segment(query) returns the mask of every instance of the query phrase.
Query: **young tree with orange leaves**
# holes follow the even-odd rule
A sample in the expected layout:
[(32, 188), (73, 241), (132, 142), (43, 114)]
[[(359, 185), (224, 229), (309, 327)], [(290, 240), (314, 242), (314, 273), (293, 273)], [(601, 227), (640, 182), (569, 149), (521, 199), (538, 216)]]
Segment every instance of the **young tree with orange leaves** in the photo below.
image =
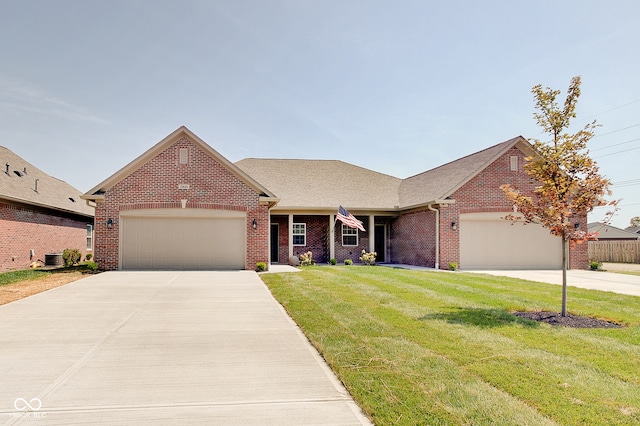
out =
[(538, 183), (532, 195), (526, 195), (511, 185), (500, 186), (508, 200), (513, 203), (519, 213), (506, 216), (511, 220), (523, 220), (529, 223), (537, 223), (549, 229), (550, 233), (562, 239), (562, 316), (566, 316), (568, 248), (589, 240), (597, 239), (595, 235), (574, 225), (580, 218), (584, 217), (596, 207), (607, 204), (604, 197), (611, 194), (609, 188), (611, 182), (599, 174), (599, 169), (595, 161), (589, 157), (587, 143), (594, 135), (594, 130), (598, 126), (594, 120), (575, 133), (568, 132), (572, 119), (576, 117), (575, 109), (580, 93), (581, 80), (579, 76), (572, 79), (563, 106), (559, 105), (556, 100), (561, 91), (536, 85), (532, 90), (535, 100), (537, 112), (533, 113), (536, 122), (550, 137), (550, 141), (530, 140), (537, 154), (526, 159), (524, 170)]

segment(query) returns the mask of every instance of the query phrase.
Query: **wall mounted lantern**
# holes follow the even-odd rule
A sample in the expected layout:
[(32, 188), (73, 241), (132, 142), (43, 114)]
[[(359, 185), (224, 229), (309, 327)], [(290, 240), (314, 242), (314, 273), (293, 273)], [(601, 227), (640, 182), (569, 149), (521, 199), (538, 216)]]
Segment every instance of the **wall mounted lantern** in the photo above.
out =
[(111, 229), (113, 227), (114, 221), (112, 218), (109, 218), (106, 223), (107, 224), (107, 228)]
[(254, 218), (252, 222), (252, 227), (254, 230), (257, 229), (257, 220)]
[(574, 230), (579, 230), (580, 228), (580, 223), (575, 223), (574, 228), (576, 229)]
[(452, 231), (453, 229), (454, 231), (457, 230), (457, 224), (454, 220), (451, 224)]

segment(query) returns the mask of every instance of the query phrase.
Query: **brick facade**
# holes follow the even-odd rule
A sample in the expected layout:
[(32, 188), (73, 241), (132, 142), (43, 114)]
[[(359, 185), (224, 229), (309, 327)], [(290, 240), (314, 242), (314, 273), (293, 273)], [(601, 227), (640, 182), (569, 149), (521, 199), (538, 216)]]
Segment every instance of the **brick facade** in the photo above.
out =
[(435, 267), (435, 212), (428, 210), (422, 210), (420, 211), (403, 214), (392, 222), (390, 243), (391, 249), (391, 261), (397, 263), (408, 264), (429, 267)]
[[(79, 249), (84, 257), (87, 252), (87, 225), (93, 225), (93, 219), (74, 215), (67, 215), (34, 207), (0, 203), (0, 227), (3, 233), (0, 243), (0, 271), (30, 268), (30, 264), (37, 260), (45, 261), (45, 254), (61, 252), (65, 249)], [(30, 255), (32, 249), (35, 253), (34, 257)]]
[[(187, 200), (186, 209), (209, 209), (241, 211), (246, 212), (246, 269), (255, 269), (256, 262), (267, 262), (269, 251), (268, 206), (259, 203), (260, 194), (187, 137), (182, 137), (113, 186), (104, 195), (104, 202), (98, 203), (96, 210), (96, 235), (95, 258), (102, 269), (109, 270), (118, 269), (119, 253), (119, 215), (121, 211), (146, 208), (182, 208), (182, 200)], [(188, 164), (180, 164), (180, 148), (188, 149)], [(107, 219), (115, 220), (111, 229), (107, 227)], [(258, 225), (254, 230), (252, 224), (255, 218)]]

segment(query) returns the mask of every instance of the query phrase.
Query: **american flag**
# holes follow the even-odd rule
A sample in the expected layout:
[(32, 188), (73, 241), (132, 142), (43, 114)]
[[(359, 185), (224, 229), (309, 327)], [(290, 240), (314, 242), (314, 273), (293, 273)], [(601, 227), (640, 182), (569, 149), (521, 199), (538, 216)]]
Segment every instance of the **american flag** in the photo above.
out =
[(366, 232), (361, 221), (357, 219), (344, 208), (345, 207), (340, 206), (337, 214), (336, 219), (340, 221), (349, 227), (353, 228), (357, 228), (364, 232)]

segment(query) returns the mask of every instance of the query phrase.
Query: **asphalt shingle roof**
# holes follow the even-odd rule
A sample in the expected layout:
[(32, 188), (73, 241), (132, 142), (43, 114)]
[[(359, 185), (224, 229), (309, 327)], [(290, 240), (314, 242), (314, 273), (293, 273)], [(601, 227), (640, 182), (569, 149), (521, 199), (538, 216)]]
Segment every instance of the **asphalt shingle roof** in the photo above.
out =
[(339, 205), (356, 210), (393, 209), (398, 205), (398, 191), (401, 179), (367, 169), (337, 160), (264, 159), (248, 158), (235, 163), (239, 168), (273, 192), (281, 200), (273, 210), (299, 208), (308, 210), (317, 209), (336, 209)]
[(520, 136), (406, 179), (402, 179), (380, 173), (337, 160), (256, 159), (250, 158), (238, 161), (236, 165), (246, 173), (272, 191), (281, 200), (274, 210), (295, 209), (334, 209), (341, 205), (349, 209), (360, 210), (389, 209), (394, 210), (410, 208), (445, 199), (512, 147), (520, 143), (528, 143)]
[(0, 199), (77, 214), (89, 217), (94, 217), (94, 209), (88, 206), (84, 200), (80, 198), (82, 192), (65, 182), (47, 174), (26, 161), (5, 147), (0, 146)]

